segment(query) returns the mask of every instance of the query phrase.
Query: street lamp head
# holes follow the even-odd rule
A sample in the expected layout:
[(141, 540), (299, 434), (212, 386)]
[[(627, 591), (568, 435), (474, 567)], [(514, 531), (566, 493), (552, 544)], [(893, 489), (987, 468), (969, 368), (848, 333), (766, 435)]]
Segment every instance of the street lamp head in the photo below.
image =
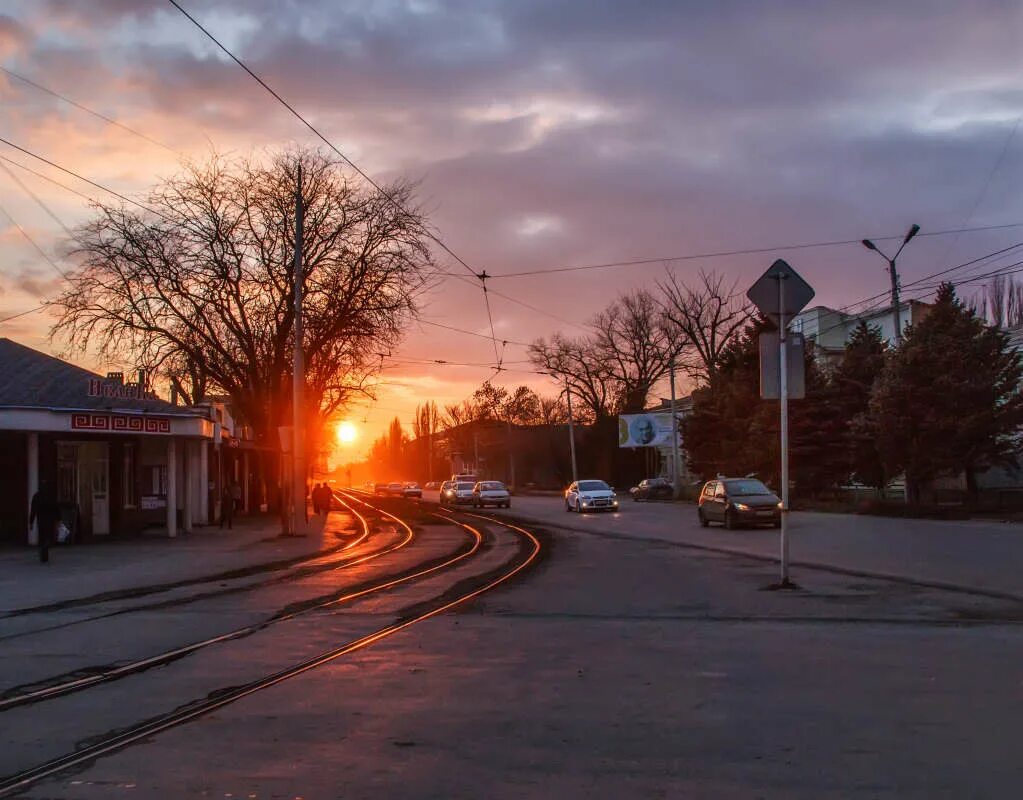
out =
[(868, 239), (863, 239), (862, 244), (868, 249), (876, 251), (877, 249), (876, 245), (872, 241)]
[(920, 226), (917, 224), (913, 224), (905, 236), (903, 244), (908, 243), (920, 230)]

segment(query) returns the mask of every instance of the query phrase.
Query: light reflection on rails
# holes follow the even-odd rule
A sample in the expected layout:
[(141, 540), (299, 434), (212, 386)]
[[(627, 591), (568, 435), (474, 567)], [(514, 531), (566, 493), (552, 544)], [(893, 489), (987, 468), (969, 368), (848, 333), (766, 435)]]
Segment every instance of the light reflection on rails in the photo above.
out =
[[(500, 519), (466, 512), (470, 516), (506, 527), (525, 537), (532, 545), (530, 552), (510, 569), (487, 583), (435, 608), (393, 624), (294, 666), (282, 670), (272, 675), (226, 691), (218, 696), (169, 713), (22, 772), (0, 781), (0, 797), (9, 796), (61, 771), (88, 762), (169, 729), (186, 723), (241, 699), (364, 648), (405, 629), (471, 601), (505, 583), (537, 560), (541, 551), (541, 543), (535, 535), (525, 529)], [(476, 542), (471, 551), (458, 557), (463, 558), (477, 551), (483, 540), (482, 532), (472, 526), (441, 514), (433, 514), (442, 519), (448, 519), (474, 535)], [(405, 522), (381, 509), (377, 509), (411, 531)], [(440, 566), (422, 572), (436, 571)], [(358, 501), (371, 508), (369, 503)]]

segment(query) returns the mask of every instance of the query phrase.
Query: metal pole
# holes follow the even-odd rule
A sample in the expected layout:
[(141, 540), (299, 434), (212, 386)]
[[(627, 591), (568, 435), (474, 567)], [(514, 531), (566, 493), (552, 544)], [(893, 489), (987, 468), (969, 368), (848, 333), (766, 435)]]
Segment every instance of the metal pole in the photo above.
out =
[(779, 296), (779, 344), (780, 366), (780, 428), (781, 472), (781, 496), (782, 502), (780, 536), (781, 585), (786, 586), (789, 582), (789, 545), (787, 535), (789, 500), (788, 427), (787, 322), (784, 312), (784, 281), (788, 276), (782, 273), (778, 276)]
[(506, 419), (507, 427), (508, 444), (509, 464), (509, 488), (514, 488), (515, 484), (515, 465), (512, 441), (512, 427), (510, 417)]
[(576, 454), (574, 436), (574, 426), (570, 387), (566, 378), (566, 393), (568, 409), (568, 423), (572, 473), (572, 482), (578, 481)]
[(891, 283), (891, 289), (892, 309), (895, 327), (894, 341), (897, 346), (901, 344), (902, 337), (901, 332), (899, 285), (895, 259), (889, 259), (889, 271)]
[(676, 405), (675, 376), (675, 362), (673, 356), (669, 365), (670, 387), (670, 411), (672, 419), (672, 432), (673, 498), (678, 499), (681, 493), (681, 483), (680, 478), (681, 462), (679, 450), (679, 435)]
[(305, 376), (303, 346), (304, 331), (303, 324), (303, 304), (304, 282), (302, 253), (303, 243), (304, 211), (302, 197), (302, 165), (299, 161), (297, 175), (294, 266), (294, 343), (293, 366), (293, 422), (292, 529), (295, 534), (306, 534), (306, 478), (304, 452), (304, 382)]

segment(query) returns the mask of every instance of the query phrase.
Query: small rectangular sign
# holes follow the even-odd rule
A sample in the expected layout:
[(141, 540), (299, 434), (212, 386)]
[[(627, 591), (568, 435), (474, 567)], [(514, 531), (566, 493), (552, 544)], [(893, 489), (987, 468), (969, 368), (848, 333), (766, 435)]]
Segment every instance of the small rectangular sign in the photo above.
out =
[(672, 424), (670, 412), (655, 412), (642, 414), (620, 415), (619, 420), (619, 447), (624, 448), (665, 446), (671, 446), (672, 438)]
[[(767, 331), (760, 334), (759, 339), (760, 363), (760, 390), (762, 399), (780, 399), (780, 344), (778, 331)], [(788, 398), (793, 399), (805, 399), (805, 340), (803, 334), (789, 333), (786, 340), (787, 352)]]

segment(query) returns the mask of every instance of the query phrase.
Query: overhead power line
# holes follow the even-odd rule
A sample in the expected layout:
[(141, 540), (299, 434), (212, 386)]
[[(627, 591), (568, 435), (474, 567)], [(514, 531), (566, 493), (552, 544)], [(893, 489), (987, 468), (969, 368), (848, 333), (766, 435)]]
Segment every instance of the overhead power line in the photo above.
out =
[(6, 323), (14, 320), (37, 312), (46, 308), (46, 304), (42, 304), (35, 307), (0, 319), (0, 324)]
[(178, 156), (180, 154), (165, 144), (131, 127), (82, 104), (56, 91), (7, 68), (0, 66), (0, 71), (40, 91), (58, 99), (111, 125), (119, 128), (156, 146), (160, 147)]
[[(734, 256), (849, 245), (860, 245), (863, 237), (856, 239), (852, 239), (797, 243), (764, 247), (694, 253), (670, 256), (593, 264), (544, 268), (512, 272), (495, 273), (489, 276), (493, 279), (523, 277), (540, 275), (667, 263)], [(1023, 226), (1023, 222), (1007, 224), (951, 229), (919, 233), (918, 237), (935, 236), (1007, 229)], [(905, 234), (867, 237), (875, 241), (901, 239)]]

